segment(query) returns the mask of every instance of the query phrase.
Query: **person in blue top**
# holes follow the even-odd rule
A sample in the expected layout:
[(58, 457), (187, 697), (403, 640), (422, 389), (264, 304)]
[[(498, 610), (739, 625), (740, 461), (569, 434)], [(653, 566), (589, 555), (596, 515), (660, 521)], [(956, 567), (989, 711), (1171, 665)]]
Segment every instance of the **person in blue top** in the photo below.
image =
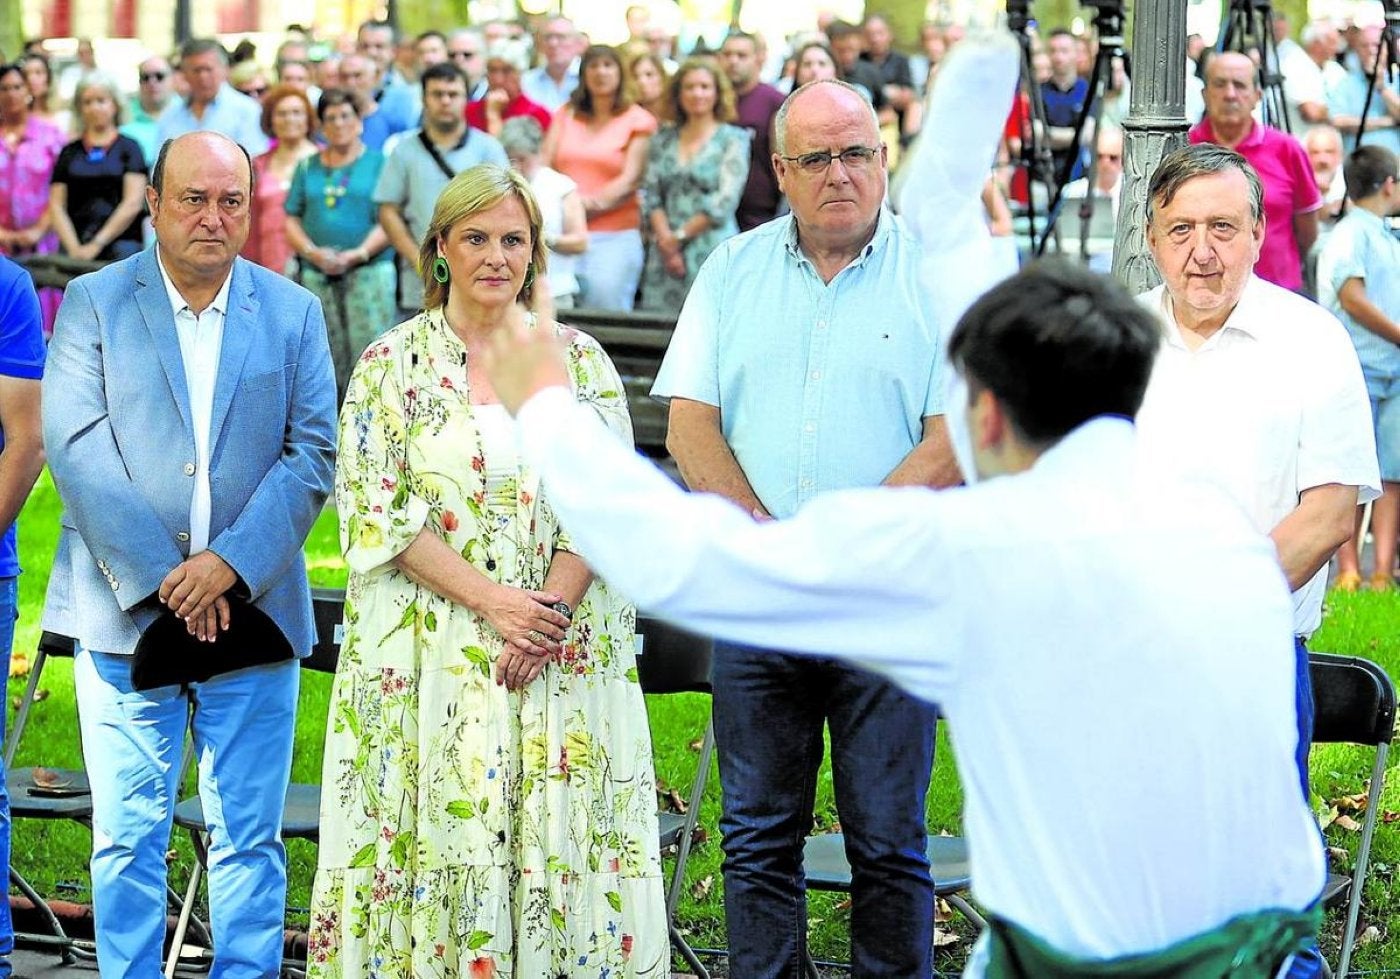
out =
[[(1385, 147), (1365, 145), (1351, 154), (1344, 167), (1347, 195), (1353, 204), (1327, 241), (1319, 258), (1319, 301), (1342, 321), (1353, 341), (1369, 393), (1382, 483), (1382, 496), (1373, 503), (1372, 517), (1376, 559), (1370, 583), (1376, 591), (1393, 589), (1397, 536), (1400, 531), (1400, 243), (1391, 234), (1385, 220), (1400, 210), (1400, 165), (1395, 154)], [(1359, 533), (1339, 549), (1337, 587), (1355, 591), (1361, 584), (1358, 548)]]
[[(17, 613), (17, 578), (20, 571), (17, 555), (15, 521), (45, 463), (40, 422), (40, 383), (45, 357), (40, 307), (30, 275), (10, 260), (0, 256), (0, 525), (4, 534), (0, 538), (0, 661), (7, 676)], [(0, 901), (0, 978), (11, 975), (10, 957), (15, 943), (8, 901)], [(9, 798), (0, 772), (0, 866), (8, 867), (10, 848)], [(4, 714), (0, 711), (0, 739), (4, 733)]]

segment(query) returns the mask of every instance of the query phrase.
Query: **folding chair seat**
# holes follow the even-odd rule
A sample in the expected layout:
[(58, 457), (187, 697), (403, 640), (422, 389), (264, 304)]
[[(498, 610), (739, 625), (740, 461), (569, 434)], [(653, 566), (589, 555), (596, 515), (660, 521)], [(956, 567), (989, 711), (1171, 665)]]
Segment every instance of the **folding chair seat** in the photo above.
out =
[[(710, 671), (713, 647), (712, 640), (687, 632), (655, 618), (638, 616), (637, 631), (640, 640), (637, 661), (639, 682), (644, 694), (665, 695), (681, 693), (711, 693)], [(657, 813), (662, 850), (676, 848), (676, 860), (668, 886), (666, 906), (671, 944), (700, 979), (709, 979), (709, 974), (677, 927), (675, 915), (684, 886), (686, 869), (710, 767), (714, 741), (712, 722), (707, 719), (697, 764), (683, 814), (666, 811)]]
[[(6, 739), (3, 756), (10, 799), (11, 819), (73, 820), (90, 828), (92, 812), (91, 796), (85, 772), (80, 769), (44, 768), (45, 776), (37, 782), (35, 776), (39, 766), (14, 767), (14, 759), (47, 662), (52, 657), (73, 658), (76, 644), (72, 638), (45, 631), (41, 637), (13, 725)], [(30, 901), (48, 929), (48, 935), (35, 936), (38, 940), (56, 944), (64, 964), (72, 964), (77, 952), (46, 899), (40, 895), (16, 867), (13, 852), (8, 874), (10, 882)]]
[[(175, 810), (174, 823), (188, 832), (197, 857), (183, 901), (181, 912), (168, 954), (164, 973), (167, 978), (173, 977), (182, 953), (201, 958), (211, 950), (208, 939), (198, 948), (185, 949), (185, 939), (192, 922), (192, 912), (200, 883), (207, 867), (207, 830), (200, 796), (196, 794), (179, 802)], [(300, 662), (300, 668), (333, 674), (337, 667), (341, 642), (345, 595), (344, 589), (312, 589), (314, 615), (316, 626), (316, 641), (310, 654)], [(288, 787), (284, 804), (281, 835), (283, 839), (306, 839), (315, 842), (319, 840), (320, 785), (293, 782)]]
[(1365, 878), (1380, 805), (1389, 746), (1395, 732), (1396, 694), (1392, 681), (1381, 667), (1365, 659), (1314, 652), (1309, 655), (1315, 710), (1313, 744), (1348, 743), (1376, 749), (1354, 870), (1351, 875), (1330, 874), (1323, 896), (1323, 906), (1330, 908), (1345, 903), (1347, 910), (1336, 976), (1347, 977), (1355, 940)]
[[(929, 835), (927, 853), (936, 896), (943, 898), (982, 930), (986, 925), (984, 918), (962, 896), (970, 887), (970, 871), (965, 841), (960, 837)], [(810, 835), (804, 843), (803, 862), (807, 889), (850, 893), (853, 873), (846, 853), (844, 833)], [(805, 971), (814, 979), (819, 975), (809, 952), (805, 953)]]

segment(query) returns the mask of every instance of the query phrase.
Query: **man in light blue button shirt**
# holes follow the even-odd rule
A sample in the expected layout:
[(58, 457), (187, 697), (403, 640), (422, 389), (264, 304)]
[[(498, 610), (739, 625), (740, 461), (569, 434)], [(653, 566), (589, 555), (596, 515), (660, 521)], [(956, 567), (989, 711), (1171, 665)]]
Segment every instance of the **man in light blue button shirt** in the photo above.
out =
[[(960, 481), (942, 422), (940, 325), (919, 279), (919, 247), (883, 208), (888, 170), (875, 116), (864, 96), (843, 82), (812, 82), (788, 98), (776, 117), (773, 165), (793, 212), (722, 244), (704, 264), (689, 294), (652, 394), (671, 401), (668, 445), (690, 489), (719, 493), (760, 519), (787, 518), (819, 492), (881, 484), (950, 485)], [(809, 828), (824, 724), (830, 727), (836, 800), (853, 867), (852, 962), (859, 976), (929, 976), (933, 890), (925, 853), (924, 805), (933, 754), (935, 712), (874, 675), (834, 662), (717, 642), (713, 674), (715, 724), (723, 786), (726, 914), (732, 973), (758, 978), (798, 975), (806, 928), (801, 843)], [(767, 646), (782, 650), (786, 637), (775, 632)]]
[(235, 90), (227, 82), (229, 69), (227, 52), (217, 40), (207, 39), (191, 39), (182, 46), (179, 69), (188, 86), (188, 97), (175, 100), (161, 115), (157, 123), (157, 149), (167, 141), (190, 132), (211, 131), (224, 135), (238, 143), (253, 157), (268, 150), (269, 140), (261, 127), (261, 106), (257, 101)]
[[(1393, 589), (1397, 534), (1400, 530), (1400, 244), (1386, 225), (1386, 218), (1400, 210), (1400, 170), (1395, 153), (1380, 146), (1364, 146), (1350, 155), (1344, 169), (1347, 190), (1352, 206), (1327, 241), (1319, 259), (1319, 299), (1345, 326), (1356, 349), (1370, 398), (1383, 493), (1373, 504), (1375, 563), (1371, 584), (1376, 591)], [(1338, 586), (1354, 589), (1361, 583), (1356, 535), (1338, 550)]]

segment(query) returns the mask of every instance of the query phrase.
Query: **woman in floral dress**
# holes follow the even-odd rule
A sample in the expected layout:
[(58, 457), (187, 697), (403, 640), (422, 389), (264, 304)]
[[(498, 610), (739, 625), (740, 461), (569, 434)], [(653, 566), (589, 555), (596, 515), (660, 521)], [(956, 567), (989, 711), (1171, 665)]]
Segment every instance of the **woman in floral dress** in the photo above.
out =
[(318, 977), (584, 977), (667, 976), (669, 968), (668, 930), (658, 852), (650, 740), (633, 658), (635, 611), (592, 575), (570, 548), (533, 473), (516, 458), (512, 425), (480, 367), (479, 355), (497, 329), (553, 329), (567, 345), (577, 397), (630, 440), (625, 392), (614, 368), (595, 340), (568, 328), (536, 322), (524, 309), (546, 268), (540, 213), (522, 176), (489, 164), (464, 171), (441, 193), (424, 243), (425, 311), (382, 336), (359, 358), (342, 413), (336, 491), (343, 546), (350, 569), (344, 644), (332, 696), (323, 775), (320, 858), (312, 899), (309, 974)]
[(710, 59), (691, 59), (683, 64), (669, 84), (670, 113), (677, 122), (663, 126), (650, 144), (641, 201), (651, 237), (641, 283), (641, 307), (678, 313), (702, 263), (721, 242), (738, 233), (735, 211), (747, 181), (750, 158), (750, 132), (735, 125), (735, 98), (727, 78)]

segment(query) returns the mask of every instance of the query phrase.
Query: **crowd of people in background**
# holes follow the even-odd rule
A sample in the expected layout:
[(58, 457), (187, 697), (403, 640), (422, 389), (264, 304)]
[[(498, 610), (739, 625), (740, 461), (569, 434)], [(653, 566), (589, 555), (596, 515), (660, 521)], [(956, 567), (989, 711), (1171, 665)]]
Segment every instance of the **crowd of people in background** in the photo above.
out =
[[(160, 142), (196, 128), (226, 133), (259, 160), (259, 211), (247, 256), (284, 275), (320, 265), (315, 254), (287, 239), (285, 199), (303, 159), (328, 147), (319, 100), (330, 91), (350, 93), (363, 147), (387, 161), (416, 133), (433, 130), (423, 85), (430, 69), (456, 70), (465, 89), (461, 112), (476, 143), (471, 159), (493, 158), (507, 122), (529, 116), (544, 134), (539, 161), (573, 183), (587, 215), (587, 240), (568, 238), (558, 300), (592, 307), (677, 312), (697, 266), (719, 241), (785, 211), (768, 160), (773, 115), (784, 93), (817, 78), (841, 78), (865, 94), (878, 114), (893, 169), (922, 126), (923, 97), (946, 55), (965, 35), (960, 25), (926, 23), (915, 51), (897, 51), (889, 23), (877, 14), (856, 25), (823, 13), (777, 57), (764, 36), (735, 32), (713, 48), (702, 39), (687, 53), (638, 6), (627, 17), (629, 40), (618, 46), (593, 45), (567, 18), (555, 16), (404, 35), (385, 22), (365, 21), (352, 37), (320, 38), (294, 26), (274, 52), (260, 52), (246, 40), (230, 53), (212, 39), (195, 39), (167, 57), (156, 53), (140, 63), (134, 78), (116, 77), (98, 64), (91, 41), (80, 41), (76, 60), (56, 78), (42, 41), (28, 44), (0, 85), (0, 203), (0, 253), (59, 253), (104, 261), (124, 255), (122, 243), (142, 240), (136, 176), (150, 170)], [(1273, 217), (1264, 277), (1317, 294), (1313, 271), (1323, 239), (1344, 208), (1343, 157), (1354, 149), (1366, 92), (1374, 93), (1363, 142), (1400, 152), (1400, 84), (1376, 69), (1381, 24), (1311, 21), (1293, 38), (1285, 15), (1274, 14), (1272, 42), (1221, 56), (1194, 34), (1188, 44), (1187, 118), (1195, 138), (1243, 149), (1256, 166), (1267, 156), (1266, 192)], [(1131, 91), (1131, 55), (1106, 58), (1103, 106), (1093, 105), (1088, 88), (1099, 51), (1093, 32), (1041, 31), (1030, 27), (1031, 78), (1024, 78), (985, 197), (994, 235), (1014, 233), (1004, 214), (1035, 207), (1036, 150), (1044, 143), (1053, 162), (1052, 188), (1070, 184), (1069, 198), (1086, 197), (1081, 179), (1091, 168), (1099, 178), (1090, 196), (1117, 213), (1122, 127)], [(1277, 61), (1287, 120), (1263, 118), (1259, 67), (1266, 56)], [(411, 250), (396, 244), (392, 219), (383, 230), (398, 252), (399, 307), (413, 305)], [(74, 161), (100, 201), (78, 215), (67, 212)], [(684, 88), (704, 89), (709, 78), (714, 106), (692, 119)], [(334, 183), (325, 188), (331, 198), (364, 193), (364, 182)], [(1063, 208), (1056, 228), (1072, 238), (1074, 217), (1089, 207)], [(1088, 251), (1106, 269), (1112, 241), (1101, 237)], [(42, 298), (49, 327), (58, 298)], [(747, 156), (739, 151), (736, 129), (747, 131)], [(1029, 108), (1037, 102), (1045, 107), (1042, 121)]]

